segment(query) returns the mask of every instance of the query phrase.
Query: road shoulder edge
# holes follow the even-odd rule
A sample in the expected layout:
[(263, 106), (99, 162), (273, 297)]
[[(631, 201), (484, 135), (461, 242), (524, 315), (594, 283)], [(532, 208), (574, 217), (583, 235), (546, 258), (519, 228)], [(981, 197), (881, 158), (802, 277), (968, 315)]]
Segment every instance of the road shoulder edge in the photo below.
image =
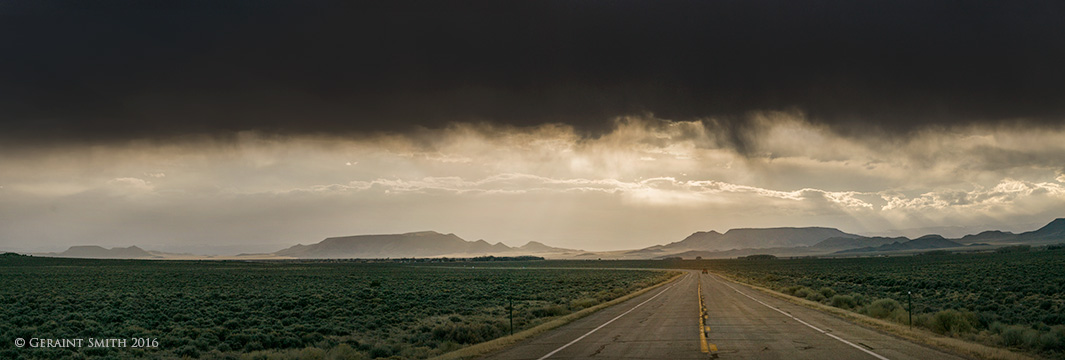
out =
[(724, 274), (713, 272), (714, 275), (727, 281), (755, 289), (765, 294), (791, 303), (839, 317), (854, 324), (923, 345), (964, 357), (991, 360), (1020, 360), (1039, 359), (1029, 355), (1002, 348), (998, 348), (950, 337), (946, 337), (926, 330), (909, 328), (904, 325), (870, 317), (842, 309), (811, 301), (794, 297), (763, 287), (745, 282)]
[[(606, 308), (619, 304), (653, 290), (674, 282), (682, 277), (687, 273), (681, 273), (656, 284), (638, 290), (620, 297), (552, 320), (540, 325), (522, 331), (515, 334), (476, 344), (432, 358), (430, 360), (442, 360), (469, 359), (504, 350), (524, 340), (580, 319)], [(677, 271), (669, 268), (667, 271)], [(660, 269), (647, 269), (651, 270), (662, 270)]]

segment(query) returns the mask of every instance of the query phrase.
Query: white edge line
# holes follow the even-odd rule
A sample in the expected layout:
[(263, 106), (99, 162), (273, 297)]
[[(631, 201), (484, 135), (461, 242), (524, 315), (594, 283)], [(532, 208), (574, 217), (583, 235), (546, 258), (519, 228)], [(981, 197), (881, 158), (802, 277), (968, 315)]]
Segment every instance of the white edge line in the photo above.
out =
[(790, 314), (757, 299), (747, 294), (740, 291), (728, 284), (715, 278), (715, 280), (720, 282), (734, 291), (751, 299), (759, 303), (791, 318), (802, 324), (848, 345), (871, 355), (881, 360), (889, 360), (889, 359), (871, 351), (825, 331), (810, 324)]
[(623, 313), (595, 328), (587, 333), (560, 347), (541, 357), (537, 360), (543, 360), (576, 343), (586, 337), (606, 326), (648, 302), (654, 299), (666, 291), (677, 285), (682, 281), (686, 279), (691, 274), (687, 274), (685, 278), (680, 280), (646, 300)]

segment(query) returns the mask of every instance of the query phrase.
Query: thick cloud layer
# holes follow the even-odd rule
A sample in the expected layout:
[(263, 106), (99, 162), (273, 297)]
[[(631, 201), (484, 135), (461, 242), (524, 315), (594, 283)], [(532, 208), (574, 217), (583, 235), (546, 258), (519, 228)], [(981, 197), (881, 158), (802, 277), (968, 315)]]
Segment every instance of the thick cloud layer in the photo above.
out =
[(842, 1), (566, 1), (375, 2), (261, 1), (245, 2), (187, 1), (168, 3), (133, 1), (93, 2), (5, 2), (0, 8), (0, 118), (4, 142), (101, 142), (195, 134), (223, 134), (250, 130), (285, 135), (393, 131), (443, 127), (452, 122), (482, 122), (519, 127), (558, 122), (575, 127), (582, 136), (610, 131), (613, 117), (651, 115), (672, 120), (712, 119), (743, 152), (751, 111), (800, 111), (809, 121), (849, 134), (905, 135), (930, 127), (1023, 121), (1024, 125), (1058, 125), (1065, 117), (1065, 36), (1065, 4), (1056, 1), (1014, 2)]
[(947, 225), (974, 232), (987, 229), (1030, 230), (1017, 224), (1046, 223), (1065, 212), (1065, 127), (1039, 129), (977, 125), (922, 131), (910, 137), (860, 141), (834, 133), (827, 125), (810, 123), (798, 113), (760, 113), (752, 118), (748, 153), (740, 154), (718, 135), (728, 130), (698, 122), (680, 122), (640, 117), (619, 118), (599, 138), (584, 138), (571, 127), (555, 125), (521, 128), (465, 124), (411, 134), (349, 138), (342, 136), (281, 136), (248, 131), (229, 138), (202, 137), (93, 146), (74, 145), (0, 153), (0, 250), (59, 250), (73, 244), (136, 245), (160, 249), (197, 252), (223, 245), (230, 253), (275, 250), (290, 244), (315, 242), (328, 236), (434, 230), (515, 245), (534, 240), (557, 246), (598, 250), (644, 247), (678, 240), (695, 231), (741, 227), (830, 226), (861, 234)]

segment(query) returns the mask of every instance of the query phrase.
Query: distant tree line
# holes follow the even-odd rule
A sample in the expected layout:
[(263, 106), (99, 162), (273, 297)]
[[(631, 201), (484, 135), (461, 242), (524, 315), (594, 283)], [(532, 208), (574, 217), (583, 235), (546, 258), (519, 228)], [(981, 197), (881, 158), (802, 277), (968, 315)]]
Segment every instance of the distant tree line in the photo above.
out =
[(751, 255), (743, 257), (739, 257), (738, 259), (747, 260), (775, 260), (778, 258), (777, 257), (773, 255), (763, 254), (757, 254), (755, 255)]

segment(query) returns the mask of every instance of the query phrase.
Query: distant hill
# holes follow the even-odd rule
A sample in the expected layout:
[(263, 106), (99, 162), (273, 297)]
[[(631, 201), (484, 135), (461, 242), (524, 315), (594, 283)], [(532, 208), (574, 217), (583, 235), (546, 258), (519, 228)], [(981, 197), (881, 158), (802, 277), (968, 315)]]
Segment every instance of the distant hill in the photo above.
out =
[(157, 257), (155, 255), (136, 246), (132, 246), (124, 248), (120, 247), (116, 247), (109, 249), (104, 248), (100, 246), (90, 245), (86, 246), (72, 246), (65, 251), (58, 253), (51, 253), (45, 255), (59, 257), (82, 258), (126, 259), (149, 258)]
[(781, 248), (739, 249), (716, 251), (699, 251), (693, 250), (676, 253), (660, 254), (650, 257), (654, 259), (680, 258), (685, 259), (694, 259), (698, 258), (707, 259), (723, 259), (743, 257), (753, 255), (769, 255), (790, 257), (809, 256), (828, 253), (824, 251), (817, 252), (811, 251), (806, 247), (783, 247)]
[(1037, 230), (1016, 234), (1010, 232), (994, 231), (987, 231), (974, 235), (967, 235), (957, 241), (964, 244), (985, 243), (999, 245), (1007, 245), (1020, 244), (1035, 245), (1055, 243), (1065, 240), (1065, 218), (1058, 218)]
[(1018, 235), (1010, 232), (996, 231), (985, 231), (975, 235), (967, 235), (957, 240), (960, 243), (966, 244), (979, 243), (984, 243), (1004, 241), (1010, 241), (1016, 239)]
[(571, 252), (576, 250), (553, 247), (548, 246), (539, 242), (531, 241), (520, 247), (515, 248), (521, 252), (536, 253), (563, 252)]
[(1017, 236), (1023, 241), (1059, 240), (1065, 239), (1065, 218), (1059, 218), (1039, 229), (1034, 231), (1022, 233)]
[(679, 242), (675, 242), (668, 244), (649, 247), (641, 250), (646, 251), (680, 250), (687, 249), (699, 249), (710, 250), (712, 247), (715, 251), (723, 234), (712, 230), (707, 232), (701, 231), (695, 232)]
[(803, 246), (810, 246), (830, 238), (857, 238), (861, 236), (846, 233), (834, 228), (814, 227), (795, 228), (791, 227), (783, 227), (781, 228), (754, 228), (732, 229), (722, 234), (715, 231), (703, 232), (696, 232), (681, 241), (661, 246), (650, 247), (642, 250), (685, 251), (689, 250), (708, 251), (720, 251), (736, 249), (748, 249)]
[(968, 235), (958, 239), (947, 239), (939, 235), (926, 235), (912, 240), (905, 237), (867, 237), (846, 233), (837, 229), (817, 227), (797, 228), (733, 229), (723, 234), (715, 231), (697, 232), (678, 242), (623, 252), (619, 256), (627, 258), (665, 258), (678, 257), (729, 258), (762, 253), (780, 256), (813, 256), (835, 253), (840, 254), (952, 248), (973, 245), (996, 246), (1025, 244), (1030, 245), (1052, 244), (1065, 241), (1065, 219), (1056, 219), (1040, 229), (1019, 234), (1000, 231), (987, 231), (974, 235)]
[(836, 253), (851, 253), (874, 252), (888, 252), (895, 251), (916, 250), (937, 249), (963, 247), (964, 245), (944, 238), (939, 235), (927, 235), (916, 239), (903, 242), (896, 242), (879, 246), (844, 250), (839, 251)]
[(483, 240), (467, 241), (453, 234), (443, 234), (432, 231), (424, 231), (401, 234), (363, 235), (328, 238), (318, 243), (309, 245), (298, 245), (272, 253), (277, 256), (303, 258), (392, 258), (415, 257), (466, 256), (479, 256), (491, 254), (502, 255), (526, 255), (559, 252), (575, 252), (573, 250), (550, 247), (538, 242), (530, 242), (521, 247), (510, 247), (501, 243), (492, 244)]

